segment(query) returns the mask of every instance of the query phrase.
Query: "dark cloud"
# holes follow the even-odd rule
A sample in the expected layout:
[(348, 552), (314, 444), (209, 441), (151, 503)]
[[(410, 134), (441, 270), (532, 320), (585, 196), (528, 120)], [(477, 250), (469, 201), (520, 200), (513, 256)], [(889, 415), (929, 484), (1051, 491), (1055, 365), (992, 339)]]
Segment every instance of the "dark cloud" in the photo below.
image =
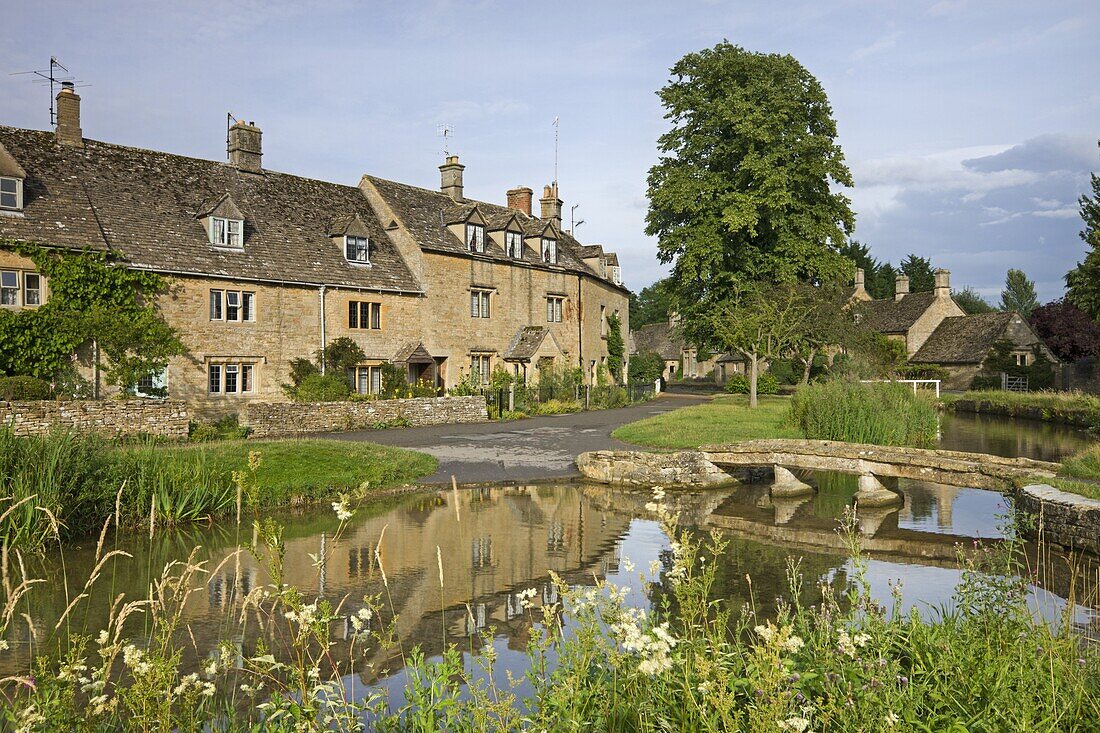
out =
[(993, 172), (1011, 170), (1020, 170), (1042, 172), (1088, 170), (1096, 161), (1096, 141), (1065, 135), (1050, 134), (1033, 138), (997, 154), (965, 160), (961, 163), (967, 168), (979, 172)]

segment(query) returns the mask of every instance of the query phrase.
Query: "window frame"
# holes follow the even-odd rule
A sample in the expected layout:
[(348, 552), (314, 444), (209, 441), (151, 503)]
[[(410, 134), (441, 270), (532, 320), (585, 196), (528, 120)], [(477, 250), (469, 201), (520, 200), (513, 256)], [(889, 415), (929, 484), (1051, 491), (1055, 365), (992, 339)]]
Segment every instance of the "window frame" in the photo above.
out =
[(365, 365), (359, 365), (351, 368), (353, 375), (353, 382), (352, 387), (357, 394), (372, 395), (377, 395), (381, 393), (381, 370), (382, 368), (380, 364), (367, 364)]
[[(371, 241), (369, 237), (365, 236), (344, 235), (344, 253), (346, 261), (352, 264), (361, 265), (371, 265), (370, 250)], [(350, 256), (354, 244), (356, 255), (362, 252), (363, 259)]]
[(153, 374), (149, 374), (139, 379), (134, 389), (134, 394), (139, 397), (151, 399), (164, 399), (145, 390), (161, 389), (168, 390), (168, 373), (169, 369), (166, 365), (164, 368)]
[(233, 219), (226, 217), (211, 216), (209, 233), (211, 245), (233, 249), (243, 249), (244, 239), (244, 221), (240, 219)]
[(348, 328), (352, 330), (381, 330), (381, 301), (370, 301), (348, 300)]
[(558, 241), (556, 238), (543, 236), (541, 238), (542, 262), (549, 264), (557, 264), (558, 258), (557, 245)]
[(547, 307), (547, 323), (559, 323), (563, 322), (564, 304), (565, 296), (546, 295)]
[(468, 251), (476, 253), (485, 253), (485, 225), (468, 222), (465, 225), (465, 234), (466, 244)]
[(505, 248), (507, 256), (513, 259), (522, 259), (524, 254), (523, 249), (524, 245), (522, 233), (506, 230), (505, 233)]
[[(221, 360), (209, 362), (207, 366), (207, 390), (209, 395), (228, 396), (251, 395), (256, 393), (255, 380), (255, 362), (240, 360)], [(232, 374), (233, 390), (229, 389)]]
[(492, 307), (491, 303), (493, 290), (481, 288), (471, 288), (470, 313), (472, 318), (491, 319)]
[(492, 367), (491, 359), (493, 358), (491, 354), (478, 353), (470, 354), (471, 373), (476, 372), (478, 376), (476, 381), (482, 386), (487, 386), (490, 382)]
[[(220, 288), (210, 288), (209, 293), (209, 320), (230, 323), (254, 323), (256, 319), (256, 291), (224, 289)], [(235, 296), (236, 304), (231, 303)], [(231, 317), (231, 308), (234, 315)]]
[[(15, 211), (20, 211), (24, 208), (23, 203), (23, 187), (24, 181), (18, 177), (8, 176), (0, 176), (0, 210)], [(3, 191), (4, 184), (9, 182), (13, 184), (13, 191)], [(14, 202), (10, 205), (3, 203), (4, 196), (11, 196)]]
[[(26, 307), (36, 307), (42, 305), (43, 278), (39, 272), (27, 271), (22, 271), (22, 305)], [(37, 279), (37, 287), (31, 288), (28, 283), (28, 279), (33, 277)], [(36, 293), (35, 302), (29, 302), (29, 294), (32, 292)]]
[[(23, 305), (21, 283), (21, 271), (17, 270), (0, 270), (0, 306), (9, 307), (19, 307)], [(12, 302), (6, 302), (5, 294), (11, 292)], [(10, 282), (14, 282), (14, 285), (7, 284), (6, 279)], [(6, 276), (12, 276), (10, 281)]]

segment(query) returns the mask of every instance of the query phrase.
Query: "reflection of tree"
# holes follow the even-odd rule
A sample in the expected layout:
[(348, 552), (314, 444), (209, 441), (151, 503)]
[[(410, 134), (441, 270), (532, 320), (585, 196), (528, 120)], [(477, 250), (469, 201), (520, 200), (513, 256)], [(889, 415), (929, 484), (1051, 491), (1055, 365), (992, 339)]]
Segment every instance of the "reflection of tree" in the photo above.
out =
[(1042, 422), (968, 413), (946, 413), (941, 421), (941, 448), (984, 453), (1009, 457), (1022, 456), (1041, 460), (1058, 461), (1085, 448), (1090, 441), (1086, 433), (1066, 426)]

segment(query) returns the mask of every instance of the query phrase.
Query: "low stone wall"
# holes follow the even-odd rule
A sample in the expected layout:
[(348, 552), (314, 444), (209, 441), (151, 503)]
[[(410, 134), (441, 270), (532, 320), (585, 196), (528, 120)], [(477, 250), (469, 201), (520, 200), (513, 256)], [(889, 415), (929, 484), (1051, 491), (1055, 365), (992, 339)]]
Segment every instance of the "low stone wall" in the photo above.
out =
[(1017, 507), (1037, 517), (1040, 523), (1036, 530), (1041, 533), (1044, 540), (1069, 548), (1088, 551), (1100, 555), (1100, 501), (1062, 491), (1045, 484), (1037, 484), (1023, 487), (1016, 496)]
[(251, 403), (246, 406), (241, 416), (243, 424), (251, 428), (253, 437), (271, 437), (354, 430), (384, 427), (395, 422), (407, 422), (411, 426), (479, 422), (488, 420), (485, 398), (479, 396), (380, 400), (364, 400), (318, 403)]
[(736, 479), (713, 464), (700, 451), (683, 451), (672, 453), (650, 453), (638, 451), (595, 451), (580, 454), (576, 460), (577, 467), (584, 478), (606, 484), (634, 486), (707, 487), (733, 483)]
[(181, 440), (187, 438), (189, 421), (185, 402), (169, 400), (107, 400), (54, 401), (30, 401), (0, 402), (0, 423), (14, 430), (16, 435), (24, 436), (45, 434), (55, 429), (69, 429), (85, 432), (92, 432), (109, 437), (149, 435)]

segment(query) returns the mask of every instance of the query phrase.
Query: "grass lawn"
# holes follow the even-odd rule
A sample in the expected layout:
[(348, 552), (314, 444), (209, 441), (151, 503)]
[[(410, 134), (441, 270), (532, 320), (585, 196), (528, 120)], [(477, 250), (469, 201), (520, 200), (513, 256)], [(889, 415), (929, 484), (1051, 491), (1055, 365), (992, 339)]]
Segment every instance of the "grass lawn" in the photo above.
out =
[(625, 425), (615, 430), (611, 436), (624, 442), (649, 447), (671, 449), (697, 448), (702, 445), (733, 442), (762, 438), (793, 438), (802, 437), (797, 427), (783, 425), (788, 409), (789, 397), (760, 396), (758, 408), (748, 408), (748, 397), (744, 395), (722, 395), (705, 404), (687, 407)]
[(1087, 449), (1064, 461), (1058, 477), (1048, 482), (1061, 490), (1100, 500), (1100, 444)]

